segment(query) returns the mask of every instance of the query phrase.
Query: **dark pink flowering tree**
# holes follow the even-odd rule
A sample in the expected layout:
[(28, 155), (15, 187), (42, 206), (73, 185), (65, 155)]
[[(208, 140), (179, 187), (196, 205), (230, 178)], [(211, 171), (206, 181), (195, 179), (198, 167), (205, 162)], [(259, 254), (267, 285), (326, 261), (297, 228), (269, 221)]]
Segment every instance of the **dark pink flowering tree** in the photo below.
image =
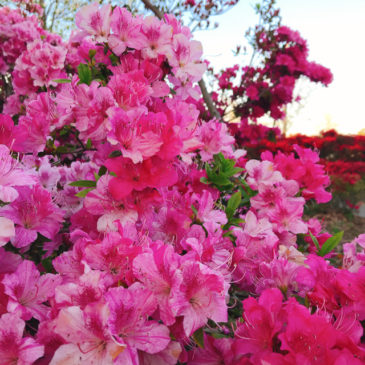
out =
[(193, 40), (191, 32), (172, 15), (142, 17), (133, 15), (125, 8), (95, 3), (80, 8), (75, 18), (78, 30), (66, 41), (42, 29), (35, 19), (29, 21), (17, 10), (0, 8), (1, 31), (14, 37), (0, 37), (0, 51), (5, 81), (12, 86), (3, 97), (4, 107), (0, 120), (0, 356), (1, 364), (78, 364), (163, 365), (186, 364), (361, 364), (365, 362), (363, 331), (365, 316), (365, 299), (363, 287), (365, 272), (365, 234), (345, 244), (341, 256), (335, 250), (343, 234), (324, 232), (318, 220), (302, 218), (308, 201), (325, 202), (331, 199), (329, 180), (314, 151), (296, 146), (290, 155), (264, 153), (258, 160), (246, 160), (244, 150), (233, 149), (233, 139), (226, 124), (200, 117), (198, 83), (205, 70), (200, 43)]
[[(297, 31), (281, 25), (280, 10), (276, 7), (275, 0), (268, 0), (256, 5), (256, 10), (260, 19), (259, 24), (247, 31), (246, 36), (252, 52), (248, 65), (242, 66), (237, 64), (227, 68), (214, 76), (218, 92), (213, 93), (213, 98), (219, 112), (228, 121), (236, 120), (234, 124), (230, 124), (230, 129), (235, 136), (239, 145), (245, 142), (245, 138), (251, 138), (251, 134), (264, 138), (270, 133), (264, 127), (257, 126), (256, 122), (261, 117), (266, 115), (277, 121), (284, 119), (287, 105), (299, 98), (294, 96), (294, 89), (299, 79), (304, 77), (315, 83), (320, 83), (326, 86), (331, 83), (333, 77), (329, 69), (308, 60), (308, 47), (306, 42)], [(278, 134), (273, 129), (271, 133)]]

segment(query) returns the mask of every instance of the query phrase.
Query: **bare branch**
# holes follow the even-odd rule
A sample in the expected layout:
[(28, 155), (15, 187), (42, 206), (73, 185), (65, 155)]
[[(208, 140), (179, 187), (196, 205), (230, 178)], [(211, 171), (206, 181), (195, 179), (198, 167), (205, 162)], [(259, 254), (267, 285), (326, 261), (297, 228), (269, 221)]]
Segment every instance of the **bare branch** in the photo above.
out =
[(151, 10), (159, 19), (163, 19), (164, 14), (163, 13), (159, 8), (154, 5), (148, 0), (141, 0), (147, 9)]
[(198, 83), (202, 93), (205, 104), (206, 104), (211, 115), (219, 120), (223, 119), (221, 117), (221, 116), (216, 108), (216, 107), (206, 87), (206, 85), (203, 79), (201, 79)]

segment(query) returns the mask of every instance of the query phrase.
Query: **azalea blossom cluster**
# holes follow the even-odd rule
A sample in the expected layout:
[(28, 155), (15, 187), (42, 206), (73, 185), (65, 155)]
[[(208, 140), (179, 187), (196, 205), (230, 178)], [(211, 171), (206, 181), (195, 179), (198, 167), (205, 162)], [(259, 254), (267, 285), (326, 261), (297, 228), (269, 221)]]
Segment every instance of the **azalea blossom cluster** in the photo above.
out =
[[(274, 133), (277, 131), (258, 124), (246, 129), (252, 132), (248, 135), (253, 137), (250, 141), (248, 138), (236, 140), (237, 145), (243, 147), (247, 150), (250, 157), (257, 158), (265, 151), (270, 151), (273, 153), (280, 151), (285, 154), (289, 154), (295, 151), (293, 146), (297, 145), (318, 150), (321, 158), (320, 163), (324, 165), (328, 174), (332, 177), (332, 189), (339, 192), (347, 189), (347, 185), (354, 185), (362, 181), (365, 175), (365, 136), (359, 135), (342, 135), (333, 130), (323, 132), (318, 136), (312, 136), (298, 135), (287, 137), (283, 137)], [(264, 131), (261, 134), (257, 131)]]
[[(342, 238), (323, 231), (320, 221), (303, 219), (303, 210), (308, 199), (322, 202), (330, 200), (329, 181), (315, 151), (295, 146), (296, 155), (264, 154), (261, 159), (247, 159), (244, 150), (233, 150), (234, 140), (224, 123), (200, 120), (196, 102), (200, 95), (194, 86), (205, 70), (199, 43), (193, 40), (190, 31), (169, 14), (162, 20), (151, 17), (134, 16), (124, 8), (94, 3), (80, 9), (76, 16), (77, 29), (67, 43), (48, 41), (53, 38), (42, 37), (20, 52), (11, 75), (21, 107), (0, 115), (0, 358), (3, 364), (108, 364), (155, 365), (227, 363), (232, 364), (362, 364), (365, 360), (365, 346), (361, 341), (365, 316), (365, 298), (363, 293), (365, 245), (364, 234), (345, 245), (342, 263), (334, 267), (330, 260), (336, 255), (332, 251)], [(25, 76), (22, 92), (18, 87)], [(46, 69), (42, 58), (49, 60)]]
[[(213, 94), (220, 114), (231, 120), (239, 118), (241, 123), (230, 123), (231, 132), (238, 139), (246, 139), (247, 122), (256, 122), (260, 117), (267, 115), (276, 120), (284, 119), (285, 113), (285, 106), (300, 99), (300, 96), (295, 96), (294, 89), (298, 79), (304, 77), (313, 82), (320, 83), (326, 86), (332, 82), (333, 77), (330, 70), (319, 64), (308, 60), (308, 45), (298, 32), (280, 24), (276, 24), (274, 19), (280, 18), (279, 11), (273, 7), (274, 1), (268, 0), (269, 6), (268, 12), (273, 14), (266, 20), (267, 15), (261, 14), (263, 25), (256, 27), (249, 41), (253, 48), (253, 54), (250, 64), (242, 67), (237, 64), (224, 69), (213, 76), (220, 91)], [(259, 8), (258, 12), (264, 12)]]

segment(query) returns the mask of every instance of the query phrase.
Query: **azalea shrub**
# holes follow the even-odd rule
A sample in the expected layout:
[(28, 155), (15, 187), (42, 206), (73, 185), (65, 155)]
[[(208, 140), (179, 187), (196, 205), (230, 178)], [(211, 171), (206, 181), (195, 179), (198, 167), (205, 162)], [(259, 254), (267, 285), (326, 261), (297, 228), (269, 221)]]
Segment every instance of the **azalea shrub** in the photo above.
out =
[(345, 209), (355, 209), (358, 207), (357, 203), (365, 198), (363, 194), (365, 186), (365, 136), (361, 135), (343, 135), (339, 134), (334, 130), (323, 132), (318, 136), (313, 136), (297, 135), (289, 137), (282, 136), (277, 128), (271, 128), (258, 124), (251, 124), (246, 127), (247, 132), (247, 136), (243, 138), (235, 134), (237, 145), (246, 148), (248, 155), (252, 158), (259, 158), (262, 153), (269, 151), (275, 154), (284, 155), (295, 153), (295, 145), (307, 148), (311, 148), (318, 151), (320, 158), (319, 163), (323, 165), (327, 173), (331, 178), (331, 190), (334, 195), (334, 200), (330, 206), (334, 203), (338, 207)]
[(234, 139), (225, 123), (201, 119), (197, 105), (200, 95), (196, 85), (206, 68), (200, 43), (193, 40), (190, 31), (169, 14), (161, 20), (151, 16), (133, 16), (127, 9), (94, 3), (80, 9), (75, 18), (78, 29), (67, 42), (42, 30), (36, 18), (26, 19), (19, 10), (0, 8), (0, 58), (4, 107), (0, 119), (0, 356), (2, 364), (139, 364), (143, 365), (204, 364), (362, 364), (365, 360), (363, 333), (365, 317), (365, 234), (344, 245), (341, 259), (333, 250), (342, 240), (342, 233), (332, 234), (323, 230), (319, 220), (303, 220), (303, 211), (308, 202), (324, 203), (330, 200), (329, 179), (316, 151), (296, 145), (294, 155), (265, 153), (258, 159), (249, 159), (243, 149), (234, 149)]
[[(302, 38), (299, 32), (281, 24), (281, 16), (275, 0), (263, 0), (254, 7), (259, 19), (258, 24), (246, 32), (246, 42), (250, 46), (251, 54), (249, 59), (247, 59), (248, 54), (247, 47), (237, 47), (237, 55), (246, 56), (241, 63), (226, 68), (217, 73), (210, 67), (211, 81), (216, 87), (212, 94), (218, 110), (225, 121), (235, 121), (229, 124), (229, 130), (238, 138), (243, 139), (250, 138), (247, 134), (248, 122), (257, 122), (262, 116), (267, 116), (277, 121), (285, 117), (287, 105), (300, 100), (300, 96), (295, 90), (295, 86), (300, 79), (304, 79), (327, 86), (333, 81), (333, 75), (329, 69), (309, 59), (309, 49), (306, 40)], [(212, 115), (207, 111), (205, 116), (208, 120)]]

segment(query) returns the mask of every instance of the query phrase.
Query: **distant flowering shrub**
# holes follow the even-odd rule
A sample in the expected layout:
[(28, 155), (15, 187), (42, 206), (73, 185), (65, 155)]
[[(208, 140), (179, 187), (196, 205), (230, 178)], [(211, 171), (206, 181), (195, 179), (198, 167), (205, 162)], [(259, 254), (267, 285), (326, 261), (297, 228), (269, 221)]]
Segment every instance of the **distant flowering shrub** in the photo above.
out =
[[(343, 264), (335, 268), (330, 260), (343, 235), (324, 232), (318, 219), (303, 220), (303, 210), (308, 201), (326, 202), (332, 198), (328, 190), (329, 180), (316, 152), (298, 145), (291, 154), (265, 152), (260, 159), (247, 159), (245, 150), (233, 149), (233, 139), (226, 125), (214, 120), (204, 121), (199, 116), (195, 87), (206, 67), (201, 60), (201, 46), (174, 17), (167, 15), (162, 21), (152, 17), (131, 16), (127, 9), (94, 3), (80, 9), (76, 16), (77, 29), (66, 43), (55, 36), (43, 33), (35, 21), (30, 24), (15, 10), (0, 8), (2, 33), (8, 28), (7, 38), (0, 37), (0, 53), (5, 66), (2, 70), (5, 79), (12, 80), (13, 94), (2, 88), (5, 104), (0, 123), (0, 364), (160, 364), (314, 364), (365, 363), (365, 348), (362, 340), (365, 315), (364, 277), (365, 271), (365, 234), (344, 245)], [(14, 28), (25, 33), (30, 41), (17, 43)], [(7, 58), (7, 47), (15, 47), (12, 58)]]
[[(294, 146), (296, 145), (317, 150), (320, 156), (320, 163), (325, 166), (326, 172), (332, 177), (332, 189), (340, 192), (350, 188), (349, 185), (354, 185), (365, 178), (365, 136), (359, 135), (342, 135), (333, 130), (322, 132), (320, 136), (316, 136), (312, 137), (303, 135), (298, 135), (284, 138), (279, 135), (274, 135), (275, 131), (270, 130), (266, 127), (265, 132), (255, 139), (242, 138), (236, 134), (236, 141), (238, 145), (247, 149), (249, 155), (256, 158), (266, 151), (270, 151), (273, 153), (280, 153), (289, 154), (294, 152)], [(249, 132), (252, 128), (254, 131), (261, 125), (250, 125), (247, 129)]]

